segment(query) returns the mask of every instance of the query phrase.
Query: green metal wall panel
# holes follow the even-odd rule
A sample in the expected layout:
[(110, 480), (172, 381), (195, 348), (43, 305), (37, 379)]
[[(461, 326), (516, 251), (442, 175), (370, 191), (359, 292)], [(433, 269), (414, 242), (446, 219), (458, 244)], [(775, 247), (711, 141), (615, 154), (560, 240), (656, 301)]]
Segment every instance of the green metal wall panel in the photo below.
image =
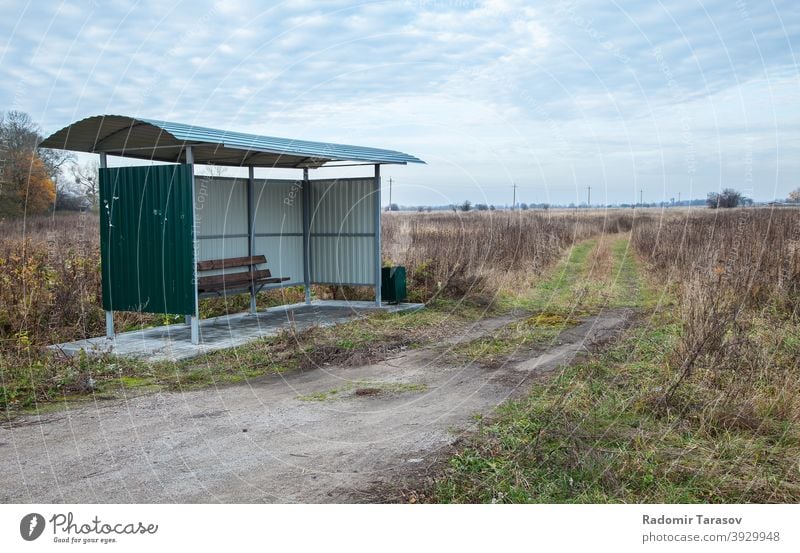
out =
[(178, 314), (194, 314), (196, 303), (194, 280), (194, 245), (193, 234), (194, 216), (192, 182), (193, 166), (188, 164), (99, 169), (103, 308), (107, 310)]

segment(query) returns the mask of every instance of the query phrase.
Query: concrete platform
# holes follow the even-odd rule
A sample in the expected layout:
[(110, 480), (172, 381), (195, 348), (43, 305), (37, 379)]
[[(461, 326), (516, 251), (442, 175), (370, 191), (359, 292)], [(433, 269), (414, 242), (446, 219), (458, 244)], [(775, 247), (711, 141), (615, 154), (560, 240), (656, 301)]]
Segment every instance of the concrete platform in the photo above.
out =
[(176, 324), (120, 333), (114, 338), (99, 337), (53, 345), (49, 348), (60, 350), (68, 355), (74, 355), (83, 350), (90, 354), (110, 353), (115, 355), (135, 357), (150, 361), (176, 361), (227, 348), (240, 346), (259, 338), (274, 336), (283, 330), (292, 329), (302, 331), (315, 326), (326, 327), (356, 319), (377, 311), (396, 312), (421, 309), (425, 305), (407, 303), (396, 305), (383, 304), (379, 307), (374, 302), (344, 301), (328, 300), (274, 307), (254, 314), (242, 313), (200, 320), (200, 345), (191, 344), (189, 325)]

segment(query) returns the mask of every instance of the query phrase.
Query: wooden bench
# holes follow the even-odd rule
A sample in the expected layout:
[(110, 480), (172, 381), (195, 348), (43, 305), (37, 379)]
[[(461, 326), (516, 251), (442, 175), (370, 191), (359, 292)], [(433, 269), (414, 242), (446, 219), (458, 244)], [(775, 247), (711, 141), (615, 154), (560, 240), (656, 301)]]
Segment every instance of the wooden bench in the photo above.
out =
[[(196, 264), (198, 272), (217, 270), (224, 270), (222, 274), (198, 276), (198, 293), (215, 293), (222, 295), (228, 292), (239, 292), (252, 289), (257, 293), (264, 285), (283, 282), (289, 280), (289, 277), (273, 277), (268, 269), (256, 269), (257, 265), (266, 264), (266, 258), (263, 254), (255, 256), (250, 256), (201, 261)], [(229, 269), (238, 269), (244, 268), (247, 270), (232, 272), (228, 272)]]

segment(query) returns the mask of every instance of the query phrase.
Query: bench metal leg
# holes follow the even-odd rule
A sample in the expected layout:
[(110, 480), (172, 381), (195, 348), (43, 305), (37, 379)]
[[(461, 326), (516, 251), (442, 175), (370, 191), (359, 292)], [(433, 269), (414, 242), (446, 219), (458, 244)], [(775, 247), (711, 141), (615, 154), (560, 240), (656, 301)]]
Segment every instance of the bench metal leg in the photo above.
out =
[(199, 345), (199, 318), (195, 316), (190, 316), (191, 334), (191, 343), (195, 345)]
[(113, 317), (113, 311), (105, 311), (106, 327), (106, 338), (114, 338), (115, 336)]

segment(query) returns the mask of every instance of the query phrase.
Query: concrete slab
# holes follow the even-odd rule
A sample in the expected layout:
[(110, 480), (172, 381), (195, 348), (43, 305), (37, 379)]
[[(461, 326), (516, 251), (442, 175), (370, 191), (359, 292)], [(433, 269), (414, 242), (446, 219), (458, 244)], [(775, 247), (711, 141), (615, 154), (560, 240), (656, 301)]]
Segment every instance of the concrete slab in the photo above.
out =
[(407, 303), (395, 305), (384, 304), (377, 306), (374, 302), (322, 300), (308, 304), (302, 303), (270, 308), (254, 314), (240, 313), (200, 320), (200, 345), (192, 345), (190, 337), (190, 326), (183, 324), (176, 324), (120, 333), (114, 338), (99, 337), (53, 345), (49, 347), (73, 356), (84, 350), (88, 354), (110, 354), (140, 358), (149, 361), (176, 361), (227, 348), (240, 346), (260, 338), (274, 336), (287, 328), (302, 331), (315, 326), (326, 327), (356, 319), (377, 311), (396, 312), (421, 309), (425, 305)]

